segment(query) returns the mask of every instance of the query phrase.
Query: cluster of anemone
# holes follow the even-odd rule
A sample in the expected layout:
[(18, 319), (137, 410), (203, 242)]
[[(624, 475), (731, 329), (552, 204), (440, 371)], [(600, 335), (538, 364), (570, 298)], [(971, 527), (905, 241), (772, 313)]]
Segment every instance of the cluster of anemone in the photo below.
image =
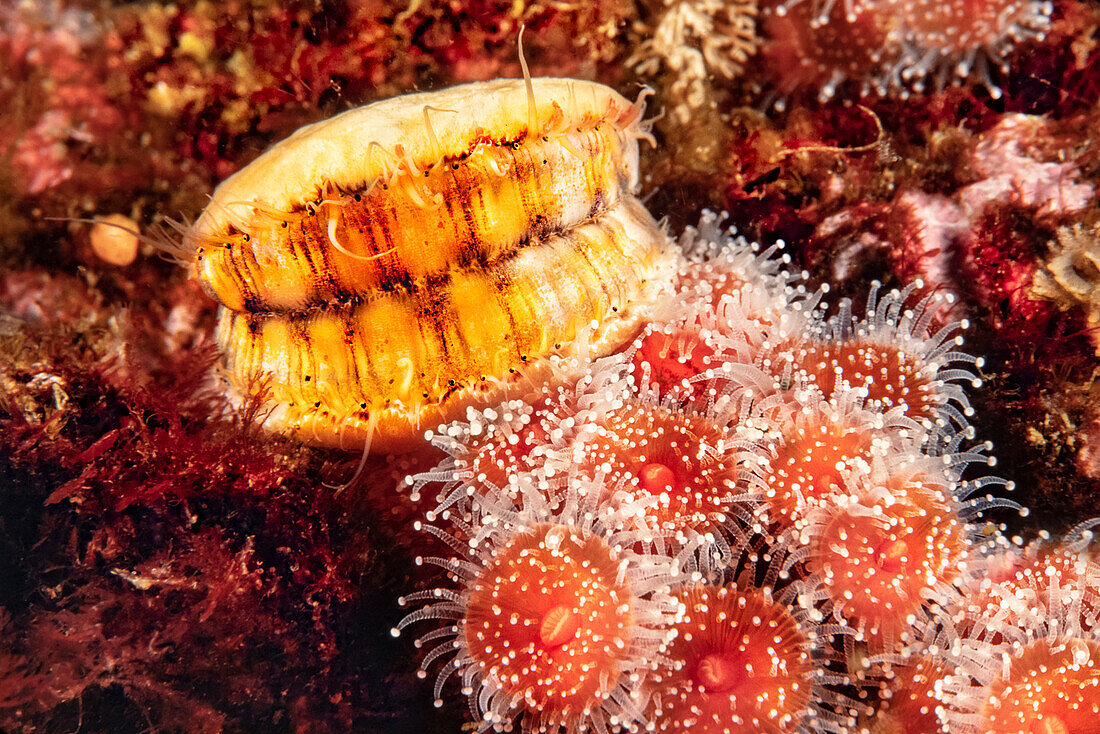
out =
[(1009, 57), (1021, 43), (1043, 41), (1051, 29), (1055, 7), (1049, 0), (984, 0), (980, 2), (883, 2), (874, 0), (774, 0), (762, 6), (762, 26), (772, 48), (765, 52), (775, 61), (788, 62), (783, 71), (786, 86), (816, 86), (822, 98), (831, 97), (840, 84), (853, 83), (866, 91), (907, 93), (940, 90), (953, 83), (971, 81), (984, 85), (995, 98), (1001, 96), (1001, 79), (1009, 70)]
[(984, 517), (991, 509), (1021, 510), (1003, 494), (1012, 485), (987, 474), (989, 446), (975, 443), (965, 385), (977, 386), (981, 362), (960, 350), (962, 323), (938, 324), (936, 303), (910, 299), (912, 289), (872, 294), (862, 315), (844, 301), (831, 317), (821, 305), (825, 290), (811, 291), (785, 269), (781, 246), (764, 249), (720, 228), (720, 218), (709, 214), (679, 239), (682, 253), (675, 289), (652, 308), (651, 319), (624, 351), (598, 359), (561, 361), (574, 378), (534, 388), (527, 398), (469, 412), (428, 436), (448, 457), (433, 468), (405, 479), (413, 498), (435, 503), (420, 528), (442, 540), (452, 553), (420, 560), (441, 566), (450, 584), (408, 595), (401, 603), (416, 607), (398, 627), (434, 625), (418, 639), (424, 675), (439, 665), (434, 694), (440, 706), (453, 678), (481, 731), (928, 732), (1078, 732), (1078, 723), (1100, 717), (1100, 570), (1088, 531), (1073, 543), (1019, 547)]
[(922, 630), (900, 655), (881, 659), (882, 686), (887, 695), (868, 729), (872, 734), (894, 732), (941, 732), (967, 734), (986, 732), (1094, 732), (1100, 720), (1100, 551), (1092, 536), (1096, 520), (1082, 524), (1057, 543), (1046, 534), (1024, 547), (1009, 545), (974, 560), (957, 597), (940, 614), (921, 624)]

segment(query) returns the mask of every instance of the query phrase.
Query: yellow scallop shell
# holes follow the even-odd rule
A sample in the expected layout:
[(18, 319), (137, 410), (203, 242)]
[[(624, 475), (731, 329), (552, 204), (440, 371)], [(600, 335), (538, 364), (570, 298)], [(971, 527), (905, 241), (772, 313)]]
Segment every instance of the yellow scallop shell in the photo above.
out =
[(523, 80), (498, 80), (384, 100), (300, 129), (218, 187), (212, 201), (187, 236), (197, 278), (221, 306), (217, 336), (234, 390), (246, 394), (262, 393), (271, 401), (265, 425), (323, 446), (359, 446), (373, 434), (376, 447), (401, 448), (427, 428), (458, 416), (473, 402), (517, 393), (532, 379), (545, 379), (550, 354), (571, 355), (576, 341), (595, 357), (628, 342), (653, 297), (671, 280), (671, 249), (664, 233), (636, 198), (641, 109), (602, 84), (566, 79), (533, 79), (530, 95)]

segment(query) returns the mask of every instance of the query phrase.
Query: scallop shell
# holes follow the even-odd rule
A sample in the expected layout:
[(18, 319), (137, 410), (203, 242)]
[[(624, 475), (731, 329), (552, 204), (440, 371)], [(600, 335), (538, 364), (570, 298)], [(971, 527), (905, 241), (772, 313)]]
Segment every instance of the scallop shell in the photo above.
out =
[(376, 447), (401, 448), (427, 428), (458, 416), (474, 401), (509, 397), (550, 374), (550, 356), (603, 355), (628, 342), (653, 299), (672, 279), (672, 252), (666, 235), (633, 195), (638, 183), (638, 139), (648, 135), (640, 121), (642, 109), (603, 85), (576, 80), (544, 79), (495, 80), (377, 102), (300, 129), (219, 186), (211, 203), (187, 235), (197, 278), (221, 306), (217, 334), (233, 389), (240, 394), (263, 394), (270, 402), (264, 425), (324, 446), (360, 446), (373, 435)]

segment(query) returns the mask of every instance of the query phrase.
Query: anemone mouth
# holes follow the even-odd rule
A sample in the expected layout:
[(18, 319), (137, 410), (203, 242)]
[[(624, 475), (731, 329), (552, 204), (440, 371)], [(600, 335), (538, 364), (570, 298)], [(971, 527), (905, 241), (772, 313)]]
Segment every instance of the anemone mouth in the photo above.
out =
[(737, 513), (743, 505), (748, 487), (743, 475), (744, 449), (729, 436), (717, 415), (679, 413), (665, 406), (627, 397), (599, 419), (593, 436), (585, 440), (583, 467), (593, 476), (602, 475), (610, 491), (606, 493), (610, 500), (616, 489), (629, 489), (629, 493), (647, 505), (639, 520), (653, 525), (672, 537), (663, 541), (676, 548), (680, 542), (674, 539), (720, 534), (726, 513)]

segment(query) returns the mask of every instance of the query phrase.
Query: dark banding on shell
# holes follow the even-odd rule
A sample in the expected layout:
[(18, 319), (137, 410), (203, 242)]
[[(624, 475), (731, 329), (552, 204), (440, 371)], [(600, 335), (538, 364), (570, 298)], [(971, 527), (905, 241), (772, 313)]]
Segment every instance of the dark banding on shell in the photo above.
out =
[[(382, 446), (399, 447), (428, 426), (453, 417), (478, 398), (507, 396), (548, 371), (547, 357), (606, 354), (629, 339), (652, 299), (669, 281), (671, 256), (665, 234), (635, 197), (641, 109), (602, 85), (572, 80), (534, 79), (534, 109), (521, 80), (497, 80), (379, 102), (304, 128), (222, 184), (188, 237), (200, 282), (222, 305), (217, 333), (235, 392), (261, 394), (268, 400), (267, 425), (318, 444), (355, 446), (374, 432)], [(319, 166), (317, 155), (329, 160), (329, 170)]]

